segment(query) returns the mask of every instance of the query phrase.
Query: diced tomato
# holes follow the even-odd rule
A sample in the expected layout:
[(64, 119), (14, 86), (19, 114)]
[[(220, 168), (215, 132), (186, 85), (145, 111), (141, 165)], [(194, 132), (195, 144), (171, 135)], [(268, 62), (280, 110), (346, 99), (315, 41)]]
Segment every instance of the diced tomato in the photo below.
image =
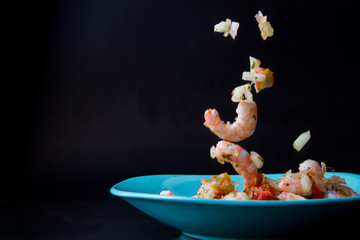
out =
[(251, 199), (256, 200), (270, 200), (274, 199), (274, 191), (272, 187), (268, 184), (263, 184), (259, 186), (254, 186), (247, 190), (247, 194), (249, 195)]
[(309, 197), (313, 199), (323, 198), (324, 196), (324, 192), (322, 192), (313, 182), (312, 187), (312, 195)]

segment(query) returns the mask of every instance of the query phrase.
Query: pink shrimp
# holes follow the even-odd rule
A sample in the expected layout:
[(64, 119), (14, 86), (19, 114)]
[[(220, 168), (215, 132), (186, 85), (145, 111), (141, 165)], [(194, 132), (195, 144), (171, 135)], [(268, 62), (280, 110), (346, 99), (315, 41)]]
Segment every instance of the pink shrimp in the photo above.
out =
[(333, 176), (330, 178), (326, 180), (328, 180), (325, 186), (327, 190), (327, 192), (324, 197), (327, 198), (338, 198), (352, 196), (359, 196), (359, 194), (354, 191), (354, 190), (347, 186), (341, 185), (346, 183), (345, 179), (341, 178), (337, 176)]
[(310, 176), (314, 176), (321, 179), (322, 177), (323, 179), (326, 169), (326, 165), (322, 161), (321, 166), (317, 161), (309, 159), (307, 160), (306, 160), (302, 163), (301, 163), (299, 167), (299, 171), (303, 171), (307, 172)]
[(312, 184), (309, 178), (306, 174), (302, 172), (297, 172), (299, 173), (292, 174), (291, 171), (288, 171), (278, 185), (281, 190), (282, 191), (291, 193), (302, 196), (307, 196), (311, 195), (311, 186)]
[(321, 163), (321, 165), (316, 161), (309, 159), (300, 164), (298, 173), (292, 174), (291, 171), (287, 172), (279, 184), (280, 189), (283, 191), (290, 192), (302, 196), (309, 196), (315, 193), (317, 197), (318, 196), (322, 196), (325, 191), (326, 193), (325, 185), (327, 181), (324, 175), (326, 167), (324, 163)]
[(292, 200), (307, 200), (307, 199), (299, 195), (293, 193), (287, 192), (283, 191), (285, 192), (283, 192), (279, 195), (276, 197), (280, 200), (287, 200), (285, 201)]
[(222, 140), (217, 143), (216, 147), (212, 146), (210, 150), (210, 155), (213, 159), (216, 158), (222, 165), (225, 162), (230, 162), (233, 166), (236, 172), (242, 175), (244, 179), (244, 190), (248, 189), (257, 184), (258, 176), (258, 172), (257, 168), (251, 159), (249, 153), (240, 146), (233, 143), (226, 141)]
[(238, 115), (236, 119), (233, 123), (228, 122), (225, 124), (221, 119), (216, 109), (210, 109), (206, 110), (204, 115), (205, 119), (204, 125), (210, 129), (213, 133), (222, 139), (234, 142), (240, 141), (252, 135), (255, 129), (257, 121), (257, 107), (254, 101), (245, 100), (241, 100), (238, 105), (236, 111)]

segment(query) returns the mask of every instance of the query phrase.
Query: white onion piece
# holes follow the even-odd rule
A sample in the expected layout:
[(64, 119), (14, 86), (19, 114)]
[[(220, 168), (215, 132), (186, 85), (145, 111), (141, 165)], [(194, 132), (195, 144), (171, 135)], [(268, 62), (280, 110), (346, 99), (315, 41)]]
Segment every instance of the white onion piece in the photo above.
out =
[(287, 192), (283, 192), (277, 197), (281, 200), (286, 200), (284, 201), (293, 200), (307, 200), (307, 199), (299, 195), (293, 193)]
[(218, 32), (223, 33), (223, 36), (226, 37), (230, 34), (233, 39), (237, 36), (237, 32), (240, 24), (237, 22), (233, 22), (229, 19), (226, 19), (226, 21), (222, 21), (214, 26), (214, 32)]
[(293, 142), (293, 147), (298, 151), (300, 151), (303, 147), (309, 140), (311, 136), (310, 133), (309, 129), (308, 131), (305, 132), (299, 135), (297, 139)]
[(306, 193), (310, 193), (312, 188), (312, 183), (309, 177), (308, 177), (305, 173), (301, 175), (301, 184), (304, 192)]
[(220, 32), (222, 33), (229, 32), (231, 27), (231, 21), (230, 19), (226, 19), (226, 23), (225, 21), (222, 21), (214, 26), (214, 32)]
[(234, 102), (239, 102), (245, 98), (246, 100), (251, 101), (253, 100), (253, 98), (252, 94), (250, 90), (251, 90), (251, 86), (250, 84), (246, 84), (244, 85), (239, 86), (235, 88), (234, 88), (232, 92), (232, 96), (231, 100)]
[(243, 81), (244, 80), (252, 81), (252, 77), (251, 72), (245, 72), (247, 71), (243, 72), (242, 77)]
[(256, 21), (260, 24), (262, 24), (266, 22), (267, 20), (267, 16), (263, 16), (262, 12), (259, 10), (257, 14), (255, 16)]
[(264, 15), (260, 12), (262, 11), (258, 11), (258, 12), (255, 16), (256, 21), (258, 22), (258, 26), (260, 30), (261, 34), (261, 38), (262, 36), (263, 40), (266, 40), (268, 36), (269, 37), (273, 36), (274, 32), (274, 30), (271, 25), (270, 22), (267, 21), (267, 16), (262, 16)]
[(275, 191), (280, 192), (281, 192), (281, 190), (278, 185), (278, 183), (274, 180), (270, 178), (266, 177), (265, 178), (265, 183), (270, 185)]
[(249, 58), (250, 62), (250, 70), (252, 70), (256, 68), (260, 67), (261, 63), (261, 61), (255, 58), (250, 56)]
[(232, 96), (231, 100), (234, 102), (240, 102), (243, 98), (243, 97), (245, 90), (244, 86), (239, 86), (235, 88), (232, 92)]
[(253, 151), (250, 152), (250, 157), (252, 161), (256, 167), (257, 168), (259, 169), (262, 168), (262, 167), (264, 163), (264, 161), (262, 157), (257, 153)]
[(244, 92), (245, 99), (249, 101), (253, 101), (253, 96), (251, 92), (251, 85), (249, 84), (247, 84), (247, 87), (244, 87), (245, 91)]
[(232, 38), (235, 39), (236, 35), (237, 37), (237, 32), (240, 24), (237, 22), (232, 22), (229, 32)]
[(223, 199), (228, 200), (251, 200), (251, 198), (244, 192), (237, 190), (235, 190), (231, 192), (230, 193), (223, 197)]

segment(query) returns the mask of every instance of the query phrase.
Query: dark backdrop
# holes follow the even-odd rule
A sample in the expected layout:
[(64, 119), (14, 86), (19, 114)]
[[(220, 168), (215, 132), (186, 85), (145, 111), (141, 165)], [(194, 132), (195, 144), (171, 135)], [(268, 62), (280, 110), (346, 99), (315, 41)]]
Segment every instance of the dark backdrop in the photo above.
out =
[[(10, 170), (5, 169), (2, 194), (7, 198), (71, 198), (108, 196), (110, 187), (121, 180), (138, 175), (175, 173), (204, 174), (235, 173), (231, 166), (219, 164), (209, 157), (209, 148), (220, 140), (203, 126), (203, 113), (208, 108), (217, 108), (225, 121), (234, 121), (236, 105), (230, 100), (232, 88), (245, 83), (241, 79), (242, 72), (249, 70), (249, 55), (258, 58), (274, 72), (275, 82), (273, 87), (254, 95), (258, 108), (258, 124), (254, 135), (240, 143), (245, 149), (259, 152), (266, 159), (262, 172), (277, 173), (297, 168), (299, 163), (309, 158), (325, 162), (337, 171), (360, 173), (359, 152), (359, 75), (357, 10), (349, 2), (287, 1), (169, 1), (121, 0), (85, 1), (74, 0), (70, 1), (50, 1), (40, 4), (22, 5), (19, 11), (13, 11), (16, 24), (8, 38), (12, 44), (3, 47), (13, 52), (8, 62), (13, 66), (10, 81), (11, 97), (7, 100), (12, 104), (7, 118), (10, 123), (3, 126), (8, 133), (4, 152), (11, 152), (2, 162), (10, 164)], [(241, 22), (236, 40), (213, 32), (213, 25), (227, 18)], [(276, 31), (273, 37), (263, 42), (254, 16), (259, 9), (266, 15)], [(302, 132), (311, 129), (312, 138), (300, 153), (291, 148), (294, 139)]]

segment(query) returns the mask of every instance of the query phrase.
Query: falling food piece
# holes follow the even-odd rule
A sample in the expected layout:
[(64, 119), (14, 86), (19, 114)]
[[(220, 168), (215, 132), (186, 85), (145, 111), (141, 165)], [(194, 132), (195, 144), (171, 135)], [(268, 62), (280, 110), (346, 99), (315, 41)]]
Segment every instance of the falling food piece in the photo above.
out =
[(250, 60), (250, 72), (243, 72), (242, 77), (243, 80), (250, 81), (254, 84), (255, 89), (257, 93), (261, 91), (263, 89), (272, 87), (273, 83), (274, 83), (273, 72), (269, 69), (260, 67), (261, 62), (257, 59), (250, 56), (249, 58)]
[(307, 131), (299, 135), (297, 139), (294, 141), (293, 146), (297, 151), (300, 151), (303, 147), (309, 140), (311, 136), (310, 134), (310, 130)]
[(274, 32), (274, 31), (270, 23), (270, 22), (267, 21), (267, 16), (263, 16), (262, 12), (260, 11), (258, 11), (258, 12), (255, 16), (256, 21), (258, 22), (258, 26), (260, 30), (261, 34), (261, 38), (262, 36), (263, 40), (266, 40), (268, 36), (269, 37), (273, 36)]
[(240, 101), (245, 99), (249, 101), (253, 101), (253, 96), (250, 91), (251, 91), (251, 86), (250, 84), (246, 84), (236, 87), (232, 92), (232, 96), (231, 100), (234, 102), (240, 102)]
[(218, 32), (223, 33), (223, 36), (226, 37), (230, 34), (233, 39), (237, 36), (237, 32), (240, 24), (237, 22), (233, 22), (229, 19), (226, 19), (226, 21), (222, 21), (214, 26), (214, 32)]

